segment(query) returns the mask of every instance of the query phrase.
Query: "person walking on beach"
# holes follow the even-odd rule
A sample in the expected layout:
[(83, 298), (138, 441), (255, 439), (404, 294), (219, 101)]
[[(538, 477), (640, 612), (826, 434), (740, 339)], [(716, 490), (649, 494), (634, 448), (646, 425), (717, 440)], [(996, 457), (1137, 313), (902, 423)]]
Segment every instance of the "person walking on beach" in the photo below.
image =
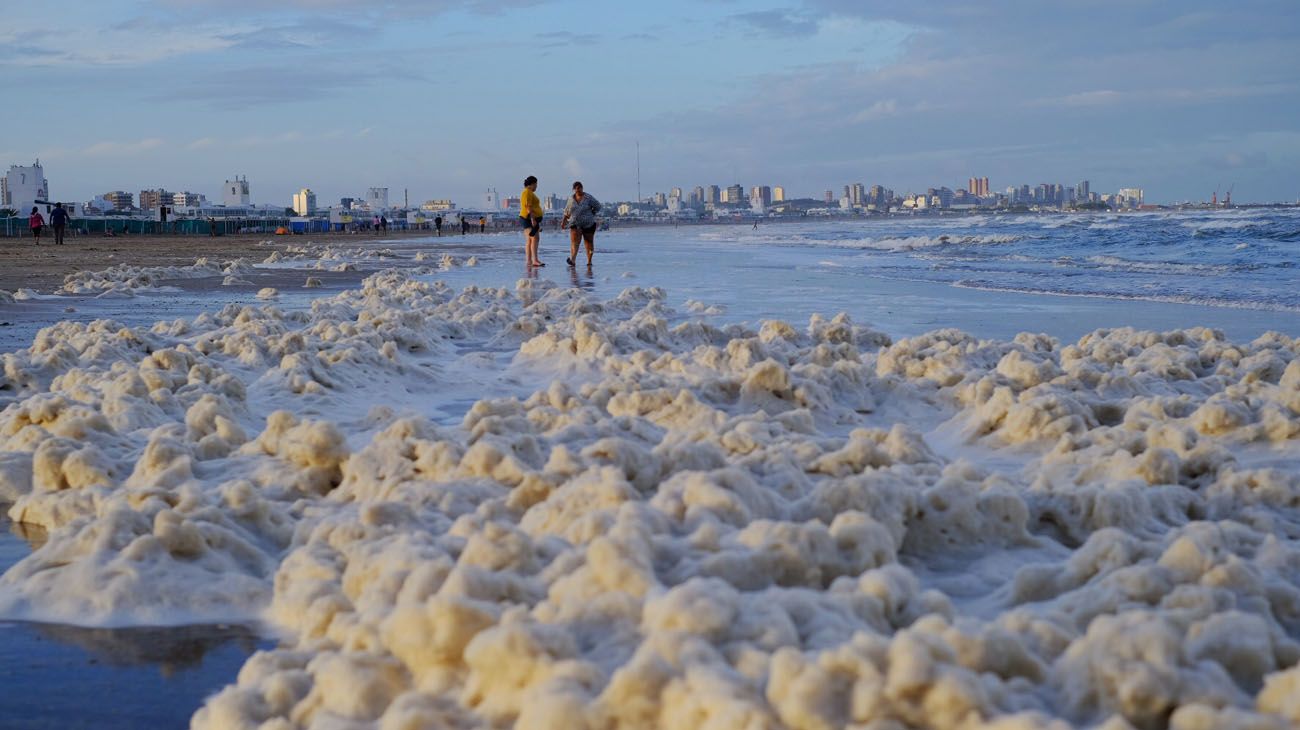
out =
[(439, 215), (435, 217), (434, 222), (437, 236), (440, 237), (442, 229), (443, 222), (443, 218)]
[(485, 216), (480, 216), (479, 221), (479, 227), (480, 233), (485, 233), (486, 227), (486, 220)]
[(526, 242), (526, 262), (528, 266), (545, 266), (538, 258), (538, 248), (540, 240), (540, 227), (544, 213), (539, 199), (535, 192), (538, 182), (537, 177), (529, 175), (524, 182), (524, 188), (520, 197), (521, 203), (520, 220), (525, 232)]
[(45, 222), (43, 217), (39, 212), (38, 208), (34, 206), (29, 217), (29, 226), (34, 238), (34, 243), (39, 245), (41, 232)]
[(568, 226), (570, 237), (570, 256), (565, 262), (570, 266), (576, 266), (576, 262), (580, 240), (586, 243), (587, 267), (591, 266), (594, 253), (594, 238), (598, 225), (596, 216), (601, 209), (601, 205), (595, 197), (584, 192), (583, 184), (577, 180), (572, 187), (573, 192), (566, 205), (560, 227)]
[(51, 212), (50, 222), (54, 232), (56, 246), (64, 244), (64, 236), (66, 227), (69, 217), (61, 202), (56, 202), (54, 208)]

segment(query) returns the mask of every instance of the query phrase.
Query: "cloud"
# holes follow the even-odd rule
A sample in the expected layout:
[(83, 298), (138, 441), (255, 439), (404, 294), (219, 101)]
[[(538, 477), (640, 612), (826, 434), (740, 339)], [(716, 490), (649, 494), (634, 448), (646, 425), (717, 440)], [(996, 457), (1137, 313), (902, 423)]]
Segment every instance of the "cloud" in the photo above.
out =
[(191, 11), (208, 11), (225, 14), (234, 11), (252, 14), (282, 14), (287, 11), (319, 12), (324, 11), (351, 17), (383, 16), (390, 17), (432, 16), (455, 12), (497, 15), (518, 8), (545, 4), (551, 0), (374, 0), (370, 2), (357, 2), (353, 0), (285, 0), (272, 4), (259, 0), (155, 0), (155, 5), (168, 10)]
[(815, 35), (819, 29), (819, 21), (818, 14), (809, 12), (789, 9), (773, 9), (740, 13), (730, 17), (732, 22), (762, 33), (778, 36), (792, 36), (799, 37)]
[[(71, 26), (59, 36), (37, 35), (34, 42), (28, 28), (20, 24), (7, 35), (0, 36), (0, 60), (16, 67), (101, 66), (136, 66), (159, 62), (182, 56), (227, 50), (236, 44), (227, 35), (250, 30), (250, 26), (196, 25), (179, 28), (153, 28), (146, 32), (127, 25), (103, 28)], [(16, 41), (20, 36), (25, 43), (20, 45)]]

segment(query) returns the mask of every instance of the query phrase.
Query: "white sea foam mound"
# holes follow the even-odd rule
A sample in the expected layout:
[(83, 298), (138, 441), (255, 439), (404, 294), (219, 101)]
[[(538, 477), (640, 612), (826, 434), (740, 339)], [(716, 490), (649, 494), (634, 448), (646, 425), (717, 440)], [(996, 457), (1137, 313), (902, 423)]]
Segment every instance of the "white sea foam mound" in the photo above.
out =
[(127, 293), (159, 286), (162, 282), (213, 277), (232, 277), (237, 280), (252, 272), (254, 267), (244, 259), (218, 263), (205, 258), (197, 258), (194, 264), (186, 266), (168, 266), (146, 267), (126, 265), (118, 265), (102, 271), (79, 271), (66, 276), (61, 291), (67, 294), (84, 294)]
[[(58, 324), (39, 333), (29, 349), (4, 356), (0, 419), (0, 493), (14, 501), (10, 517), (48, 528), (50, 541), (0, 578), (0, 615), (96, 624), (265, 619), (287, 635), (282, 649), (260, 653), (193, 718), (195, 727), (811, 728), (1290, 727), (1299, 722), (1300, 654), (1300, 342), (1277, 334), (1235, 345), (1213, 330), (1099, 330), (1068, 346), (1035, 334), (1000, 343), (946, 329), (897, 342), (844, 316), (719, 327), (672, 310), (662, 289), (631, 287), (609, 301), (530, 279), (511, 290), (471, 287), (459, 292), (386, 271), (301, 313), (243, 306), (139, 330), (108, 322)], [(467, 387), (481, 396), (457, 421), (445, 416)]]

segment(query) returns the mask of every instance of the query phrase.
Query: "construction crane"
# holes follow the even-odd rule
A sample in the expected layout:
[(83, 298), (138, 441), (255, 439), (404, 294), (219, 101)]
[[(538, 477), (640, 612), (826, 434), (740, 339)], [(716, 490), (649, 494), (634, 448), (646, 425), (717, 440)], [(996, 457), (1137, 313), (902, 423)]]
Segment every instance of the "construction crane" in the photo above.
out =
[(1217, 187), (1213, 194), (1212, 198), (1211, 207), (1218, 207), (1218, 197), (1219, 187)]
[(1230, 186), (1225, 195), (1224, 207), (1231, 207), (1232, 204), (1231, 199), (1232, 192), (1235, 187), (1235, 182), (1230, 185)]

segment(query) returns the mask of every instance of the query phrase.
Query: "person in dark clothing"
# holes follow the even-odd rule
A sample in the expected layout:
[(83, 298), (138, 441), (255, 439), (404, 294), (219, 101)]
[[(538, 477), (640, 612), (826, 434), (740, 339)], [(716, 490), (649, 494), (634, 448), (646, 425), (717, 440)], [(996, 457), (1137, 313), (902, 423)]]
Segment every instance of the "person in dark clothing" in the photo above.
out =
[(443, 218), (439, 215), (435, 217), (434, 221), (436, 232), (438, 237), (440, 237), (443, 223)]
[(479, 225), (480, 233), (485, 233), (486, 227), (486, 218), (481, 216), (479, 220)]
[(57, 202), (53, 210), (50, 215), (50, 222), (54, 232), (55, 242), (58, 246), (63, 244), (66, 227), (69, 217), (67, 211), (63, 207), (61, 202)]
[(461, 219), (461, 229), (462, 235), (467, 235), (470, 225), (469, 221), (463, 217)]

